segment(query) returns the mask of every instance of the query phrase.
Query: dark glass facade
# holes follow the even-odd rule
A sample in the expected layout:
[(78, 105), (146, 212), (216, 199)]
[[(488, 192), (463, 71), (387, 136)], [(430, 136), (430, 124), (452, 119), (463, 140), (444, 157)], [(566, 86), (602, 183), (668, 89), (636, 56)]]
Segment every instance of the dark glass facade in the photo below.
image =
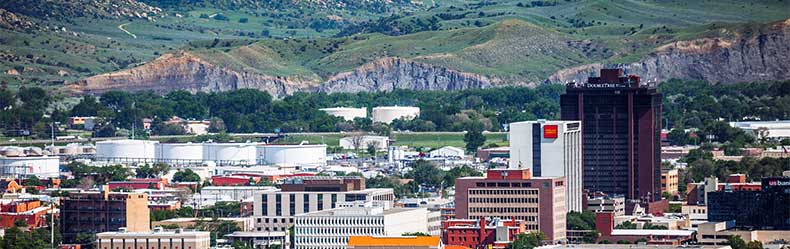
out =
[(786, 230), (790, 229), (790, 177), (771, 177), (762, 179), (762, 191), (720, 191), (708, 193), (708, 221), (735, 221), (737, 227), (742, 227), (768, 229)]
[(621, 194), (630, 199), (635, 199), (652, 201), (660, 199), (660, 183), (661, 167), (660, 162), (661, 96), (654, 86), (640, 83), (639, 77), (633, 75), (623, 76), (622, 69), (602, 69), (600, 77), (590, 77), (585, 84), (567, 84), (566, 93), (561, 96), (561, 120), (577, 120), (582, 122), (583, 184), (585, 189), (592, 192), (599, 191), (609, 194)]

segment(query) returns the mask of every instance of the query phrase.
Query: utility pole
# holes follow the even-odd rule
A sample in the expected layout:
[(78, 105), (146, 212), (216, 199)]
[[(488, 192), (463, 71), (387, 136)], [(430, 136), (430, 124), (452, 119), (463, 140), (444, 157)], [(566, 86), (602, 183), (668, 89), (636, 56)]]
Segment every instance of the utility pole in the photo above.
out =
[(54, 124), (55, 126), (54, 120), (51, 124), (51, 146), (55, 147), (54, 146), (55, 141), (55, 137)]
[(55, 208), (54, 200), (50, 199), (50, 220), (51, 222), (50, 227), (51, 231), (50, 242), (52, 249), (56, 248), (55, 247), (54, 240), (54, 213), (54, 206)]
[[(132, 140), (136, 139), (135, 138), (135, 136), (136, 122), (138, 120), (134, 120), (137, 118), (136, 117), (133, 117), (132, 126)], [(131, 107), (132, 107), (133, 110), (135, 107), (135, 103), (137, 102), (133, 102)]]

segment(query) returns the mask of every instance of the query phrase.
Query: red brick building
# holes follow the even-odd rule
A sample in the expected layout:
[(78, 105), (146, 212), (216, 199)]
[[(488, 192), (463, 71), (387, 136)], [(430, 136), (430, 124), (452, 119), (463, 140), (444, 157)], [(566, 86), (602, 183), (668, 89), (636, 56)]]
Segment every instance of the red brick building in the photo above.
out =
[(522, 220), (527, 231), (541, 231), (545, 233), (548, 239), (553, 242), (561, 242), (566, 240), (566, 215), (567, 211), (565, 201), (565, 177), (532, 177), (529, 169), (493, 169), (488, 171), (486, 177), (464, 177), (456, 180), (455, 207), (457, 219), (469, 219), (494, 218)]
[(164, 179), (154, 178), (149, 179), (143, 178), (137, 179), (130, 179), (127, 181), (119, 181), (109, 182), (108, 186), (110, 190), (120, 188), (133, 190), (136, 189), (157, 189), (161, 190), (164, 189), (168, 182)]
[(251, 185), (251, 181), (254, 182), (258, 182), (260, 179), (260, 177), (241, 176), (233, 175), (229, 175), (227, 176), (213, 176), (211, 182), (212, 186), (246, 186)]
[(0, 228), (6, 229), (13, 227), (15, 222), (18, 220), (24, 220), (28, 227), (35, 228), (46, 226), (46, 213), (51, 208), (41, 206), (41, 202), (37, 200), (12, 200), (12, 201), (0, 203)]
[(482, 218), (478, 220), (472, 219), (453, 219), (442, 222), (442, 237), (444, 245), (450, 245), (461, 246), (469, 248), (485, 248), (490, 245), (494, 248), (506, 248), (509, 242), (513, 241), (518, 234), (527, 232), (524, 222), (515, 220), (485, 219)]

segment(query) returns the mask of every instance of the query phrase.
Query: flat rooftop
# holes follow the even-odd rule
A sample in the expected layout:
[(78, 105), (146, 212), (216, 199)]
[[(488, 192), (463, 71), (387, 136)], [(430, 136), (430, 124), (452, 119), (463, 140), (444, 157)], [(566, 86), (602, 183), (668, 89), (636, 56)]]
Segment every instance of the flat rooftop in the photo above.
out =
[(655, 235), (660, 236), (690, 236), (695, 232), (688, 230), (662, 230), (640, 229), (613, 229), (611, 235), (614, 236), (632, 235), (641, 236)]
[(424, 208), (396, 208), (384, 209), (382, 213), (378, 214), (366, 214), (361, 211), (357, 214), (347, 215), (340, 214), (336, 214), (336, 212), (341, 210), (353, 208), (354, 209), (358, 209), (363, 210), (361, 209), (370, 210), (376, 207), (347, 207), (341, 208), (329, 209), (307, 213), (302, 214), (296, 216), (337, 216), (339, 217), (358, 216), (385, 215), (416, 210), (417, 209), (426, 209)]
[(714, 245), (687, 245), (683, 246), (663, 245), (648, 245), (626, 244), (568, 244), (566, 245), (551, 245), (536, 247), (536, 249), (567, 249), (571, 248), (582, 249), (580, 248), (589, 249), (630, 249), (643, 248), (650, 249), (648, 248), (663, 249), (720, 249), (731, 248), (726, 245), (712, 246)]

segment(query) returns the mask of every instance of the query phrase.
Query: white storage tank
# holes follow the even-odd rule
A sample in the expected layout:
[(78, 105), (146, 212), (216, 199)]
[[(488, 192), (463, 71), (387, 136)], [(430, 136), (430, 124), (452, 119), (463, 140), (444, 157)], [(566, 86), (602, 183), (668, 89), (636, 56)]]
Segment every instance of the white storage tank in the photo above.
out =
[(326, 152), (327, 146), (324, 144), (303, 144), (293, 145), (262, 144), (257, 146), (259, 163), (263, 164), (286, 165), (311, 166), (322, 166), (326, 164)]
[(60, 168), (59, 167), (59, 157), (55, 156), (5, 157), (0, 156), (0, 174), (4, 177), (27, 177), (35, 175), (39, 178), (59, 177)]
[(127, 162), (153, 162), (155, 159), (156, 144), (157, 145), (159, 141), (139, 140), (133, 140), (126, 139), (122, 140), (115, 140), (96, 142), (96, 159), (100, 161)]
[(341, 117), (348, 121), (352, 121), (356, 118), (367, 118), (367, 109), (365, 108), (338, 107), (337, 107), (333, 108), (324, 108), (319, 110), (323, 111), (332, 116)]
[(396, 106), (383, 106), (373, 108), (372, 117), (372, 122), (384, 123), (388, 124), (397, 119), (401, 118), (410, 119), (414, 119), (420, 115), (420, 107)]
[(212, 161), (219, 165), (256, 165), (256, 144), (252, 143), (204, 143), (204, 152), (203, 159), (206, 161)]
[(204, 144), (200, 143), (162, 143), (157, 145), (156, 156), (157, 161), (168, 163), (202, 163), (204, 160)]

